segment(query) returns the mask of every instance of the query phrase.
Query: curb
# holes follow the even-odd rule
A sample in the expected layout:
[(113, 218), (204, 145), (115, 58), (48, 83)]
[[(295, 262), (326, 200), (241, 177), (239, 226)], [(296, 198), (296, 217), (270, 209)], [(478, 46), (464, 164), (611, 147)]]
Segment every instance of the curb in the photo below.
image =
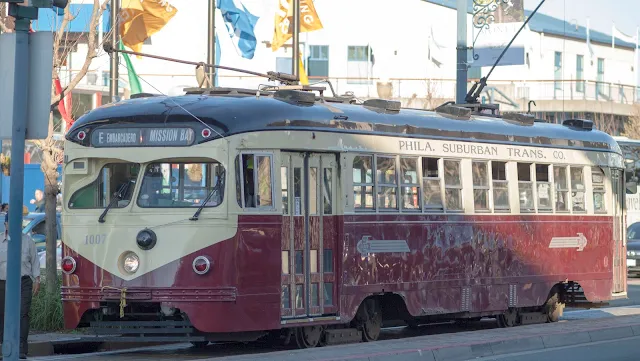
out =
[(315, 359), (319, 361), (444, 361), (463, 361), (483, 357), (487, 357), (522, 352), (585, 344), (640, 336), (640, 324), (591, 329), (575, 332), (552, 332), (547, 335), (526, 336), (502, 339), (490, 342), (481, 342), (462, 345), (446, 345), (428, 348), (418, 348), (363, 355), (355, 355), (333, 358)]

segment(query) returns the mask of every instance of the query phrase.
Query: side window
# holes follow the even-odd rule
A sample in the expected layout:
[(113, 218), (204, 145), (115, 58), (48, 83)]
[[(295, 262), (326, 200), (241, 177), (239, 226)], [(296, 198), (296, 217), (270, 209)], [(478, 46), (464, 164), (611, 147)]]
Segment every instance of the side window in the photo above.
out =
[(379, 209), (398, 209), (397, 194), (396, 157), (377, 156), (376, 159), (376, 170), (378, 186), (377, 194), (378, 196), (378, 203), (377, 205)]
[(492, 169), (492, 174), (494, 205), (494, 209), (498, 211), (509, 211), (510, 209), (509, 203), (508, 180), (507, 182), (506, 163), (504, 162), (495, 162), (495, 161), (491, 163)]
[(403, 209), (412, 210), (420, 210), (420, 189), (417, 164), (417, 158), (400, 158), (400, 163), (401, 173), (400, 173), (402, 188)]
[(585, 205), (585, 190), (583, 172), (583, 167), (570, 167), (571, 185), (571, 192), (573, 208), (573, 211), (579, 212), (583, 212), (586, 210)]
[(373, 156), (356, 156), (353, 161), (353, 178), (354, 206), (356, 209), (367, 210), (373, 210), (374, 208), (373, 190), (374, 184), (372, 164), (373, 164)]
[(536, 186), (538, 206), (538, 211), (552, 211), (551, 186), (549, 174), (549, 170), (550, 166), (547, 164), (535, 164), (536, 176)]
[(569, 207), (568, 194), (569, 189), (568, 185), (567, 168), (566, 166), (554, 166), (554, 180), (556, 193), (555, 206), (556, 211), (561, 212), (565, 212), (569, 211)]
[(600, 167), (594, 166), (592, 169), (593, 198), (594, 206), (594, 212), (599, 213), (606, 213), (606, 207), (605, 196), (606, 194), (604, 182), (605, 180), (605, 175), (603, 171)]
[(272, 155), (260, 154), (242, 154), (241, 159), (241, 163), (237, 173), (240, 184), (241, 198), (244, 202), (244, 208), (269, 208), (273, 207), (272, 172)]
[(135, 189), (135, 185), (140, 169), (140, 164), (134, 163), (113, 163), (105, 165), (97, 175), (95, 180), (91, 183), (73, 193), (69, 201), (69, 207), (73, 209), (81, 209), (104, 208), (110, 203), (112, 196), (115, 192), (119, 192), (123, 196), (111, 207), (116, 208), (126, 207), (130, 202)]
[(443, 210), (441, 183), (438, 161), (438, 158), (430, 158), (422, 157), (423, 201), (425, 210)]
[(535, 211), (534, 205), (533, 192), (533, 188), (531, 176), (531, 163), (517, 163), (518, 177), (518, 183), (520, 206), (520, 211), (530, 212)]
[(289, 214), (288, 195), (288, 167), (282, 166), (281, 169), (281, 187), (282, 205), (282, 209), (283, 215), (285, 215)]
[(445, 197), (447, 210), (462, 210), (462, 198), (461, 196), (462, 190), (460, 161), (454, 160), (444, 160), (443, 164), (444, 166)]
[(488, 164), (487, 162), (474, 161), (472, 164), (472, 170), (474, 202), (474, 209), (482, 211), (489, 211), (489, 191)]

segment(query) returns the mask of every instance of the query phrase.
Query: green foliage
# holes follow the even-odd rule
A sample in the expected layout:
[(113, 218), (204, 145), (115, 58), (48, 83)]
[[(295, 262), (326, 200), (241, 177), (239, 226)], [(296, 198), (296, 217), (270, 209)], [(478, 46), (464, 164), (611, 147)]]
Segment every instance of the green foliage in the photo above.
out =
[(59, 331), (64, 328), (64, 323), (61, 296), (61, 278), (60, 276), (55, 280), (56, 284), (55, 291), (52, 293), (47, 292), (46, 282), (43, 278), (40, 287), (40, 292), (32, 300), (30, 315), (30, 327), (32, 331), (50, 332)]

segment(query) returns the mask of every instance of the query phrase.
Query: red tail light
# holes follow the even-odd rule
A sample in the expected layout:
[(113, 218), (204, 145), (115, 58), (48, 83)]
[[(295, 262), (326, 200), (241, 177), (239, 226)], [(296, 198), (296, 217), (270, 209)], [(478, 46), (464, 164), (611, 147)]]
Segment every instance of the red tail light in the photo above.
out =
[(193, 260), (193, 269), (196, 274), (202, 275), (208, 272), (210, 268), (210, 262), (207, 257), (201, 256), (200, 256)]
[(66, 274), (70, 274), (74, 272), (76, 268), (76, 262), (72, 257), (66, 256), (68, 257), (63, 258), (61, 262), (61, 267), (62, 271)]

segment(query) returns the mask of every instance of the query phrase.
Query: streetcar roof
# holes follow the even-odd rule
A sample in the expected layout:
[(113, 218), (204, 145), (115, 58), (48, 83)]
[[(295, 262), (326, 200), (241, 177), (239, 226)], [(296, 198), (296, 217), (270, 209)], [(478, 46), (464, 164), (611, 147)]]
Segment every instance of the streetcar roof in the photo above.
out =
[(391, 136), (511, 144), (565, 148), (578, 148), (620, 152), (619, 146), (611, 136), (598, 130), (584, 130), (556, 124), (537, 122), (529, 126), (515, 124), (504, 119), (490, 116), (475, 114), (469, 119), (461, 119), (431, 111), (404, 108), (397, 112), (390, 112), (382, 109), (338, 102), (316, 102), (312, 104), (300, 104), (268, 96), (254, 96), (190, 94), (170, 97), (158, 96), (131, 99), (105, 105), (88, 112), (77, 120), (67, 134), (67, 140), (74, 141), (80, 127), (84, 129), (107, 125), (119, 125), (125, 126), (151, 124), (177, 124), (198, 123), (196, 117), (223, 136), (251, 132), (275, 130), (302, 130), (383, 135)]

